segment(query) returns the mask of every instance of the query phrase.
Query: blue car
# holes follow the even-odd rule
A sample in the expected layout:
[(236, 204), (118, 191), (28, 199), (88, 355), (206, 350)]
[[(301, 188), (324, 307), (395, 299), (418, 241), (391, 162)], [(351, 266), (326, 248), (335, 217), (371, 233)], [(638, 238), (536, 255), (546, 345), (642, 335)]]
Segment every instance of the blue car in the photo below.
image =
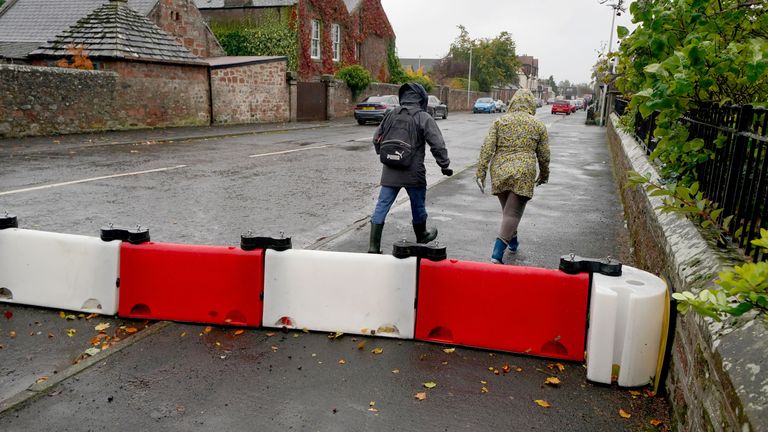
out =
[(473, 109), (473, 113), (492, 113), (496, 111), (496, 106), (495, 101), (491, 98), (479, 98), (475, 103)]

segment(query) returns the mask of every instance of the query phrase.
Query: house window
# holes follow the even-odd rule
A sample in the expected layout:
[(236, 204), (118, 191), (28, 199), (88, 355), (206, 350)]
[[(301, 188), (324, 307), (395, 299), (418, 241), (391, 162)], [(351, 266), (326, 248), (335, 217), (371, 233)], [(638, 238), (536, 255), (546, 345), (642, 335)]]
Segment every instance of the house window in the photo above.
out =
[(341, 56), (340, 47), (340, 41), (341, 39), (340, 34), (341, 30), (339, 24), (332, 24), (332, 43), (333, 61), (340, 61), (340, 54)]
[(310, 52), (311, 58), (316, 59), (320, 59), (320, 24), (319, 20), (311, 20), (311, 31)]

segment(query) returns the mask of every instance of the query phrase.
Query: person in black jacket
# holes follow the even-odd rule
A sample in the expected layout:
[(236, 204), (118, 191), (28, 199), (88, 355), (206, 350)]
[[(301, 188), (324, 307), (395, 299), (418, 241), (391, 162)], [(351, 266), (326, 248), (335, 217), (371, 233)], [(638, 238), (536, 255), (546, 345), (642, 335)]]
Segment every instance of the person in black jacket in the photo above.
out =
[[(408, 109), (408, 113), (412, 115), (418, 128), (418, 140), (413, 144), (413, 156), (409, 166), (402, 168), (394, 168), (383, 164), (381, 179), (381, 188), (378, 200), (371, 219), (371, 228), (368, 253), (381, 253), (381, 240), (385, 219), (401, 188), (405, 188), (409, 196), (411, 207), (413, 229), (418, 243), (427, 243), (435, 239), (438, 233), (436, 228), (427, 229), (426, 222), (428, 217), (425, 204), (426, 192), (426, 168), (424, 164), (426, 142), (430, 145), (430, 150), (443, 174), (450, 177), (454, 172), (449, 167), (450, 162), (442, 134), (435, 121), (427, 112), (428, 95), (425, 89), (418, 83), (406, 83), (399, 88), (400, 105)], [(392, 111), (384, 117), (374, 135), (373, 142), (377, 154), (379, 154), (382, 137), (393, 117)]]

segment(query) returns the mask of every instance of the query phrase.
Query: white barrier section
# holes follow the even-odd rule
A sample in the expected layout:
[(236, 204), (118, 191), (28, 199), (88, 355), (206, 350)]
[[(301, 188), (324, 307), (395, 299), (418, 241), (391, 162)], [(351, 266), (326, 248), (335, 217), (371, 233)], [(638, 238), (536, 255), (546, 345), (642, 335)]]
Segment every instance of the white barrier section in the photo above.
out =
[(290, 250), (279, 252), (267, 249), (265, 259), (264, 307), (263, 323), (264, 327), (284, 327), (320, 331), (375, 335), (410, 339), (414, 337), (417, 272), (417, 258), (400, 259), (387, 255), (300, 250)]
[(648, 384), (656, 373), (662, 333), (667, 288), (665, 282), (653, 274), (628, 266), (622, 266), (622, 277), (612, 277), (594, 273), (593, 278), (587, 341), (587, 380), (609, 384), (618, 370), (618, 385), (626, 387), (642, 386)]
[(54, 233), (13, 228), (0, 230), (0, 301), (12, 303), (110, 315), (117, 313), (118, 296), (116, 282), (118, 277), (120, 241), (105, 242), (95, 237)]

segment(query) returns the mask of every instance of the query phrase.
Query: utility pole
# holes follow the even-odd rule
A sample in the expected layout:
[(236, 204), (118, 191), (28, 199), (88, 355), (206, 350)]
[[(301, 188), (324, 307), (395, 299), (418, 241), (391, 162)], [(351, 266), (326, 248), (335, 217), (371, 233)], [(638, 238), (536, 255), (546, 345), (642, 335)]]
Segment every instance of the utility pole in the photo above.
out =
[[(615, 21), (615, 17), (625, 10), (623, 6), (624, 0), (619, 0), (615, 3), (611, 3), (607, 5), (613, 9), (611, 25), (609, 37), (609, 42), (608, 51), (606, 55), (609, 56), (612, 50), (612, 45)], [(601, 126), (605, 126), (605, 121), (607, 97), (608, 83), (603, 83), (603, 92), (600, 117)], [(608, 61), (611, 66), (609, 73), (613, 73), (612, 59), (608, 58)], [(601, 0), (600, 3), (604, 4), (609, 0)]]
[(469, 109), (470, 103), (471, 80), (472, 62), (472, 48), (470, 45), (469, 66), (468, 78), (467, 97), (467, 106)]

